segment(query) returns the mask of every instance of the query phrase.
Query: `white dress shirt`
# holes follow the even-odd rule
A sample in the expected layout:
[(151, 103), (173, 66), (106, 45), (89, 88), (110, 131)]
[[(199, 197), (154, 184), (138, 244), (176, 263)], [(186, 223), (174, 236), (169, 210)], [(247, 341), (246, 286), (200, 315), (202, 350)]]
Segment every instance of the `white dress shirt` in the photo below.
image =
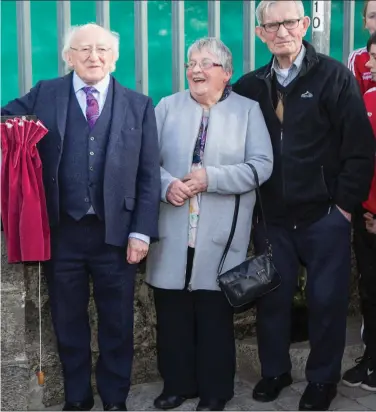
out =
[[(87, 109), (86, 93), (82, 89), (88, 86), (74, 71), (73, 76), (73, 88), (79, 104), (83, 113), (86, 119), (86, 107)], [(94, 86), (95, 90), (93, 93), (94, 96), (98, 102), (99, 108), (99, 116), (101, 113), (107, 96), (110, 80), (110, 76), (108, 73), (104, 78)], [(150, 237), (139, 233), (132, 232), (128, 236), (139, 239), (149, 244), (150, 242)], [(92, 206), (91, 206), (87, 214), (96, 214)]]

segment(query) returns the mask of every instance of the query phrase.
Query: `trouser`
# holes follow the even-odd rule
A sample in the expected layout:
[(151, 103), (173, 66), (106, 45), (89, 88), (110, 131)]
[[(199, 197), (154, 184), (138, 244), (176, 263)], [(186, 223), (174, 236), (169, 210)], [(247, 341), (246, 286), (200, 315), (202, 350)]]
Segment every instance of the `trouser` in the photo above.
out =
[[(273, 250), (273, 261), (282, 278), (280, 287), (260, 299), (257, 304), (257, 333), (259, 354), (263, 377), (273, 377), (291, 371), (291, 362), (289, 354), (292, 300), (296, 289), (299, 266), (303, 264), (307, 270), (307, 280), (306, 293), (309, 311), (309, 338), (311, 350), (306, 365), (306, 377), (309, 382), (320, 383), (336, 383), (340, 380), (341, 362), (345, 345), (350, 273), (351, 269), (351, 225), (335, 206), (329, 213), (308, 227), (291, 230), (278, 226), (268, 225), (268, 234)], [(262, 225), (258, 223), (254, 231), (256, 252), (264, 249), (265, 234)]]
[(52, 258), (45, 266), (49, 290), (52, 320), (57, 339), (59, 355), (62, 365), (64, 380), (65, 396), (66, 402), (81, 402), (92, 398), (91, 377), (91, 334), (88, 313), (90, 290), (89, 280), (91, 275), (93, 282), (93, 291), (98, 317), (98, 334), (99, 356), (96, 366), (96, 378), (99, 395), (104, 403), (120, 403), (125, 401), (128, 395), (133, 354), (133, 313), (134, 285), (136, 266), (127, 264), (125, 249), (105, 244), (105, 225), (94, 215), (89, 215), (77, 222), (69, 216), (62, 216), (59, 226), (52, 231)]
[(203, 399), (223, 399), (227, 400), (233, 398), (235, 367), (236, 369), (234, 332), (233, 321), (233, 311), (222, 292), (204, 290), (188, 291), (187, 287), (191, 273), (194, 249), (188, 248), (186, 286), (184, 290), (171, 290), (154, 288), (154, 294), (157, 317), (157, 351), (159, 371), (164, 381), (164, 393), (170, 395), (186, 395), (197, 394)]
[(359, 286), (360, 304), (364, 327), (363, 332), (363, 340), (367, 349), (367, 354), (371, 356), (376, 361), (376, 235), (369, 233), (366, 229), (363, 215), (368, 211), (360, 207), (353, 216), (354, 237), (353, 242), (359, 276)]

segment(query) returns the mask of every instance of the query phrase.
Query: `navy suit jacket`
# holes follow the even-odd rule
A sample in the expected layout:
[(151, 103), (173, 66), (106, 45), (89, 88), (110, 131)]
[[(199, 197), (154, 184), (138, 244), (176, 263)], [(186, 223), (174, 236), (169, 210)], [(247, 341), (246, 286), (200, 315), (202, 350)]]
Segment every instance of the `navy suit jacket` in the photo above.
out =
[[(104, 203), (105, 209), (106, 243), (116, 246), (126, 246), (130, 231), (150, 236), (152, 242), (158, 239), (158, 221), (160, 198), (160, 178), (158, 137), (154, 109), (150, 98), (123, 87), (114, 78), (114, 93), (113, 108), (104, 173)], [(24, 96), (8, 103), (1, 111), (3, 115), (36, 115), (49, 130), (48, 134), (37, 144), (43, 167), (43, 178), (50, 225), (55, 226), (59, 221), (59, 189), (58, 184), (59, 166), (63, 150), (69, 98), (72, 86), (72, 73), (60, 78), (41, 81)]]

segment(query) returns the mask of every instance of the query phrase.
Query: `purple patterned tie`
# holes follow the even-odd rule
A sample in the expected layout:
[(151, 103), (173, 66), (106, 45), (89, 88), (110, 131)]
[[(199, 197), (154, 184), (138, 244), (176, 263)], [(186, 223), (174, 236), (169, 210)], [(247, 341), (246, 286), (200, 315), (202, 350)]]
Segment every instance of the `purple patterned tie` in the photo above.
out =
[(97, 100), (94, 96), (94, 94), (93, 93), (97, 90), (93, 87), (91, 87), (87, 86), (89, 87), (84, 87), (81, 89), (85, 92), (86, 96), (87, 107), (86, 108), (86, 116), (90, 129), (94, 128), (95, 123), (99, 116), (99, 105)]

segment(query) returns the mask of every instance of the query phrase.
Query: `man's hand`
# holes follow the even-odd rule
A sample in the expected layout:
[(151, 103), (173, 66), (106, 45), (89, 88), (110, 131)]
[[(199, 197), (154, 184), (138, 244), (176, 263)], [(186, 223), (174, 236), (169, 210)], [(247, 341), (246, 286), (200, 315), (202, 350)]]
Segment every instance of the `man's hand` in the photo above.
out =
[(208, 184), (208, 180), (207, 175), (205, 168), (201, 168), (201, 169), (196, 170), (186, 175), (183, 179), (183, 181), (191, 191), (194, 196), (198, 193), (207, 191)]
[(167, 201), (173, 205), (176, 206), (182, 206), (188, 198), (192, 197), (193, 195), (189, 187), (184, 183), (180, 180), (174, 180), (169, 186), (167, 190), (166, 197)]
[(129, 264), (135, 264), (139, 263), (142, 259), (146, 257), (147, 254), (149, 249), (149, 245), (145, 242), (139, 239), (133, 238), (129, 238), (128, 240), (127, 253), (127, 260)]
[(371, 213), (368, 212), (363, 215), (365, 219), (365, 223), (366, 229), (369, 233), (374, 234), (376, 235), (376, 220)]

